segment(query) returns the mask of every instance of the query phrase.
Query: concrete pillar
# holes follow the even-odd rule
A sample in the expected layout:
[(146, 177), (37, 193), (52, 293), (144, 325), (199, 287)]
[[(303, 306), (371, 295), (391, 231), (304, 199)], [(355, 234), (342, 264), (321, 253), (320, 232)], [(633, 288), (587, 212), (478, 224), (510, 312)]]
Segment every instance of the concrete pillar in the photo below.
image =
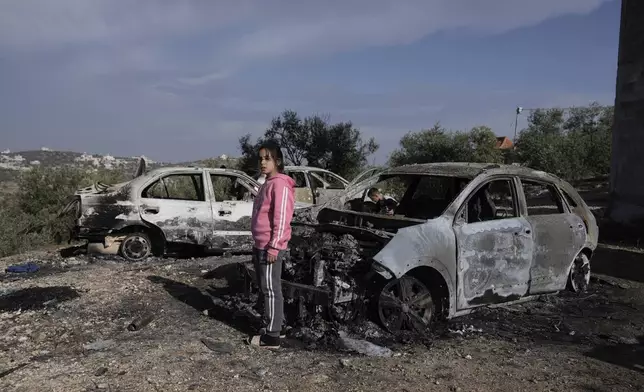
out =
[(644, 0), (622, 0), (621, 18), (619, 40), (617, 81), (616, 85), (615, 114), (613, 130), (610, 182), (610, 192), (611, 198), (608, 210), (609, 217), (615, 222), (625, 224), (644, 224)]

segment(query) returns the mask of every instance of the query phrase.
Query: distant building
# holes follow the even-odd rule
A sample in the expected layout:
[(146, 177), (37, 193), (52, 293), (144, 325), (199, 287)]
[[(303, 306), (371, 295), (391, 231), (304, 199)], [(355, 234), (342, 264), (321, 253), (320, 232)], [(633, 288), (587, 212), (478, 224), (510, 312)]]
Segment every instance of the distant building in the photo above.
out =
[(514, 147), (512, 140), (510, 138), (503, 136), (499, 136), (501, 137), (497, 137), (496, 147), (502, 150), (505, 150), (510, 149)]

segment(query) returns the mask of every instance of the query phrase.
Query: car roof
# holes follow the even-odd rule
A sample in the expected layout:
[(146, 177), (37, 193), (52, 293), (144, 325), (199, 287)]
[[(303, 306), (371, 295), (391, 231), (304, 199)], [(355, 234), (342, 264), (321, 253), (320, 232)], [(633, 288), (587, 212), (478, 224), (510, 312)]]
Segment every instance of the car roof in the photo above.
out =
[(403, 175), (407, 174), (420, 175), (433, 175), (468, 178), (472, 179), (482, 174), (491, 175), (505, 174), (537, 178), (553, 182), (563, 181), (556, 176), (542, 171), (535, 170), (525, 166), (515, 165), (484, 163), (458, 162), (440, 162), (436, 163), (413, 164), (396, 167), (384, 171), (379, 175)]
[(251, 178), (246, 173), (240, 170), (228, 168), (212, 168), (208, 167), (188, 166), (170, 166), (168, 167), (162, 167), (153, 169), (146, 172), (145, 175), (153, 175), (167, 173), (177, 171), (198, 171), (207, 170), (212, 172), (216, 172), (229, 173), (240, 175)]
[(342, 181), (347, 184), (350, 182), (340, 175), (329, 170), (317, 167), (307, 166), (297, 166), (294, 165), (290, 166), (285, 166), (283, 170), (288, 171), (294, 172), (301, 171), (316, 172), (329, 173), (336, 177), (337, 177)]
[(309, 166), (301, 166), (294, 165), (290, 166), (285, 166), (284, 168), (285, 170), (294, 171), (312, 171), (325, 172), (329, 172), (331, 171), (322, 168)]

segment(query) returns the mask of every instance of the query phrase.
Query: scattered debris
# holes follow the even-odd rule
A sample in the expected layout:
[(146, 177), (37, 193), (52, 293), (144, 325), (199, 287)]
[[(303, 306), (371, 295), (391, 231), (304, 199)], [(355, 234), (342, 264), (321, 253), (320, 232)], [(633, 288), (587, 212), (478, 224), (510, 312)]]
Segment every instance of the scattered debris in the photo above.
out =
[(482, 333), (484, 329), (478, 328), (477, 328), (472, 325), (467, 326), (463, 325), (458, 329), (448, 329), (449, 332), (453, 334), (463, 335), (467, 333)]
[(217, 341), (208, 338), (204, 338), (200, 340), (206, 347), (212, 351), (219, 353), (226, 354), (230, 354), (234, 352), (234, 347), (230, 343)]
[(351, 367), (351, 363), (349, 359), (345, 358), (341, 358), (340, 360), (339, 358), (339, 362), (342, 367), (345, 368)]
[(101, 376), (107, 373), (108, 369), (105, 367), (100, 367), (94, 374), (96, 377)]
[(113, 340), (99, 340), (83, 345), (83, 349), (94, 351), (98, 351), (110, 348), (114, 346), (115, 346), (116, 342)]
[(148, 324), (154, 319), (154, 315), (148, 315), (136, 319), (131, 322), (126, 328), (130, 331), (138, 331), (140, 330)]
[[(48, 382), (57, 390), (96, 389), (99, 384), (109, 390), (167, 390), (178, 389), (277, 390), (282, 387), (312, 389), (343, 385), (352, 390), (366, 390), (376, 385), (388, 390), (413, 390), (439, 381), (441, 389), (456, 390), (452, 386), (476, 385), (480, 389), (526, 390), (543, 364), (554, 363), (564, 355), (576, 364), (568, 366), (549, 366), (548, 374), (555, 386), (569, 382), (571, 366), (597, 369), (583, 381), (599, 387), (607, 380), (620, 391), (641, 379), (634, 359), (619, 359), (642, 348), (634, 343), (640, 334), (642, 297), (639, 289), (618, 290), (606, 285), (591, 285), (587, 294), (562, 293), (543, 301), (533, 301), (510, 307), (520, 312), (510, 312), (502, 308), (485, 308), (459, 319), (439, 322), (431, 332), (421, 336), (410, 332), (390, 333), (376, 323), (358, 318), (346, 323), (313, 306), (307, 307), (307, 320), (293, 320), (282, 351), (278, 353), (256, 352), (236, 343), (255, 330), (258, 318), (250, 313), (257, 296), (241, 294), (235, 285), (237, 264), (246, 258), (209, 257), (129, 265), (110, 259), (90, 263), (82, 268), (62, 270), (54, 274), (21, 279), (2, 286), (0, 301), (16, 310), (0, 312), (1, 346), (9, 349), (0, 351), (0, 373), (25, 362), (39, 362), (37, 366), (9, 374), (0, 380), (1, 389), (38, 390), (38, 385)], [(129, 323), (151, 313), (164, 320), (152, 331), (149, 324), (139, 333), (124, 331)], [(333, 281), (330, 275), (343, 273), (330, 268), (340, 264), (328, 257), (322, 286)], [(310, 263), (292, 266), (301, 276), (313, 278), (313, 272), (304, 271)], [(629, 369), (619, 366), (601, 367), (596, 364), (628, 360)], [(342, 235), (326, 238), (336, 242), (322, 245), (333, 249)], [(200, 276), (203, 270), (218, 272), (207, 279)], [(611, 339), (600, 337), (596, 331), (609, 331)], [(588, 350), (606, 345), (608, 352)], [(514, 355), (527, 349), (533, 349), (530, 355)], [(491, 375), (492, 379), (480, 379), (481, 371)], [(64, 299), (76, 292), (78, 296), (70, 302)], [(168, 262), (176, 267), (168, 271), (163, 268)], [(552, 327), (561, 321), (559, 334)], [(210, 308), (208, 319), (200, 312)], [(69, 287), (53, 289), (63, 282)], [(352, 252), (336, 248), (351, 257)], [(155, 281), (150, 276), (164, 277)]]
[(251, 369), (252, 373), (257, 376), (257, 377), (262, 378), (269, 373), (269, 369), (265, 368), (253, 368), (255, 369)]
[(8, 273), (31, 273), (36, 272), (40, 269), (39, 265), (32, 261), (31, 261), (21, 264), (13, 265), (9, 266), (4, 270)]
[(350, 338), (345, 331), (339, 331), (339, 343), (342, 348), (349, 350), (355, 351), (355, 352), (369, 356), (388, 357), (393, 356), (393, 351), (388, 348), (379, 346), (365, 340), (361, 340)]

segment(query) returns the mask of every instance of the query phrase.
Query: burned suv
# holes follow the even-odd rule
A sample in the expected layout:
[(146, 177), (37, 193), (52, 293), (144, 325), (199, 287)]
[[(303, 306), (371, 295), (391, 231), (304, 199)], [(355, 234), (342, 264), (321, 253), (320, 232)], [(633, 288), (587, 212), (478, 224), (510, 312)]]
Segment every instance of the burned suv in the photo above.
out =
[[(381, 323), (391, 331), (424, 328), (438, 316), (450, 318), (466, 314), (479, 306), (524, 299), (569, 288), (574, 291), (583, 291), (590, 281), (590, 260), (597, 245), (598, 231), (595, 218), (576, 190), (568, 183), (552, 175), (520, 166), (465, 163), (434, 163), (404, 166), (386, 170), (313, 210), (306, 227), (295, 230), (291, 245), (291, 257), (284, 270), (284, 294), (288, 299), (327, 305), (335, 317), (351, 318), (356, 303), (371, 302)], [(371, 196), (376, 188), (381, 195), (395, 201), (393, 211), (382, 212)], [(296, 220), (302, 221), (305, 215), (296, 213)]]

